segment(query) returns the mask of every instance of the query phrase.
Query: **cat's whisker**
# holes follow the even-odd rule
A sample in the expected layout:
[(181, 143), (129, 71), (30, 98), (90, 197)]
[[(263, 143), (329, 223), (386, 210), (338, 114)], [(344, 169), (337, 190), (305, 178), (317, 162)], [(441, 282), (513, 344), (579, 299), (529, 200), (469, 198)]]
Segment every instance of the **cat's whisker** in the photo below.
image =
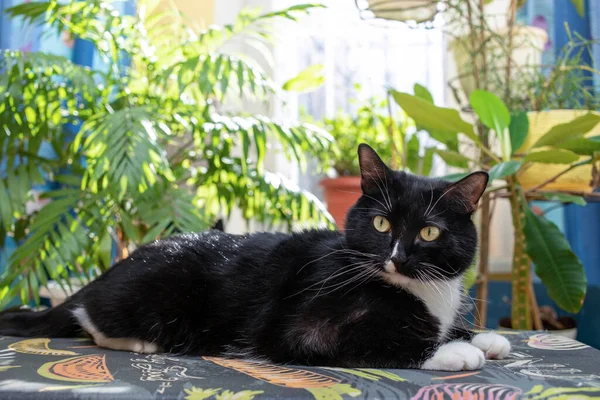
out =
[(388, 212), (379, 208), (373, 207), (354, 207), (354, 209), (359, 210), (375, 211), (380, 214), (385, 214)]
[(427, 218), (431, 212), (435, 209), (435, 207), (443, 197), (455, 189), (455, 188), (456, 187), (452, 186), (441, 195), (433, 205), (427, 214), (424, 215), (424, 218)]
[(425, 211), (424, 215), (428, 215), (429, 210), (433, 201), (434, 194), (432, 185), (430, 184), (429, 183), (431, 193), (430, 197), (430, 201), (428, 206)]
[[(371, 173), (368, 173), (369, 175), (372, 179), (375, 184), (376, 184), (387, 207), (386, 208), (391, 211), (392, 207), (391, 208), (391, 203), (388, 202), (388, 198), (387, 198), (383, 189)], [(378, 171), (377, 174), (379, 175)], [(381, 180), (380, 177), (379, 180)]]
[(359, 194), (366, 197), (371, 199), (375, 201), (380, 204), (383, 208), (389, 211), (390, 211), (387, 206), (377, 199), (364, 193), (355, 192), (351, 191), (337, 190), (342, 193)]
[(344, 293), (342, 296), (347, 294), (349, 293), (356, 288), (366, 283), (371, 280), (374, 276), (379, 274), (379, 271), (375, 270), (372, 270), (374, 271), (370, 274), (369, 274), (362, 280), (357, 284), (345, 292)]
[(384, 198), (384, 200), (387, 199), (387, 201), (386, 201), (389, 205), (390, 210), (391, 212), (392, 207), (393, 209), (391, 199), (389, 195), (390, 191), (388, 186), (387, 179), (382, 179), (379, 172), (379, 169), (375, 169), (376, 172), (380, 181), (384, 184), (385, 190), (386, 191), (381, 190), (381, 187), (380, 190)]
[(321, 260), (322, 259), (332, 255), (341, 251), (341, 249), (336, 249), (338, 250), (334, 250), (327, 254), (311, 261), (302, 266), (296, 273), (298, 275), (305, 267), (314, 263)]
[(377, 259), (381, 258), (378, 254), (368, 253), (352, 249), (344, 248), (335, 250), (327, 246), (324, 247), (326, 247), (331, 250), (332, 250), (353, 255), (365, 256), (366, 257), (377, 258)]
[[(375, 274), (379, 272), (375, 269), (368, 269), (368, 268), (363, 272), (362, 272), (351, 278), (338, 285), (333, 289), (323, 294), (323, 296), (328, 295), (358, 280), (361, 280), (365, 278), (365, 277), (369, 278), (369, 275)], [(362, 280), (358, 285), (354, 286), (357, 287), (364, 283)], [(319, 293), (317, 293), (313, 299), (314, 300), (317, 296), (318, 298)], [(351, 290), (355, 289), (353, 287)]]
[[(329, 280), (336, 278), (355, 271), (362, 268), (366, 265), (368, 265), (368, 262), (358, 262), (356, 263), (350, 264), (341, 269), (336, 271), (323, 280), (317, 282), (290, 296), (286, 297), (286, 299), (312, 289), (314, 286), (323, 285)], [(313, 289), (316, 290), (318, 289)]]
[(444, 213), (449, 209), (447, 208), (444, 209), (444, 210), (433, 215), (429, 215), (428, 218), (434, 218)]

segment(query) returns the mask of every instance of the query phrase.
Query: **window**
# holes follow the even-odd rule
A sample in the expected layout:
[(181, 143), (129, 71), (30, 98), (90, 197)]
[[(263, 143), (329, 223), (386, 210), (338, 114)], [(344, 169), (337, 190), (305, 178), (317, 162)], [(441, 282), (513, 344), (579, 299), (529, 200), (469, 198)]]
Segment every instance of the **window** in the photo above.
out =
[[(288, 106), (292, 113), (302, 109), (316, 119), (332, 115), (338, 110), (352, 112), (357, 106), (355, 100), (372, 96), (384, 96), (386, 87), (391, 86), (398, 90), (412, 92), (414, 83), (420, 83), (430, 90), (437, 104), (443, 104), (445, 91), (445, 48), (443, 32), (439, 29), (412, 28), (403, 23), (371, 19), (362, 20), (353, 0), (329, 0), (324, 2), (327, 8), (313, 13), (299, 24), (287, 25), (280, 37), (276, 53), (275, 74), (279, 81), (283, 81), (309, 66), (315, 64), (323, 64), (325, 74), (325, 83), (319, 90), (297, 96)], [(318, 178), (310, 175), (301, 175), (298, 179), (301, 186), (319, 195)], [(362, 88), (357, 90), (357, 84)]]

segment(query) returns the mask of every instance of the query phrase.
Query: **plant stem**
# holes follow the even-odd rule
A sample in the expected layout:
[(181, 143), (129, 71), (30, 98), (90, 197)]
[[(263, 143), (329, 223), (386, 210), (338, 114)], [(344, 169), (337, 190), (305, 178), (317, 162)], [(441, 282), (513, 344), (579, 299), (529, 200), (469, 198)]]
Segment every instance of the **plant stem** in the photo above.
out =
[[(392, 98), (391, 94), (388, 90), (387, 95), (387, 108), (389, 116), (388, 133), (391, 145), (392, 151), (392, 156), (391, 163), (394, 170), (398, 170), (398, 151), (395, 143), (394, 136), (394, 121), (392, 111), (392, 105), (391, 107)], [(406, 167), (406, 163), (404, 160), (404, 153), (403, 156), (403, 166)], [(403, 148), (406, 148), (405, 144), (403, 144)]]
[(528, 292), (529, 299), (531, 310), (531, 316), (533, 321), (533, 325), (534, 329), (539, 330), (543, 330), (543, 326), (537, 301), (533, 284), (531, 277), (530, 278)]
[(572, 164), (566, 169), (554, 176), (550, 178), (536, 186), (528, 190), (525, 194), (527, 196), (535, 192), (551, 183), (555, 181), (563, 175), (580, 166), (585, 165), (591, 163), (593, 159), (590, 158), (585, 160)]
[(479, 52), (482, 60), (481, 67), (482, 84), (481, 89), (487, 90), (487, 62), (486, 57), (485, 48), (483, 44), (485, 40), (485, 17), (484, 12), (485, 0), (479, 0), (480, 36), (480, 42), (482, 46)]
[[(466, 0), (468, 18), (470, 39), (471, 41), (471, 51), (468, 53), (473, 54), (472, 52), (476, 47), (476, 36), (475, 27), (473, 21), (473, 15), (471, 3), (471, 0)], [(479, 70), (477, 67), (477, 56), (472, 56), (473, 67), (473, 71), (475, 82), (475, 86), (480, 89), (481, 85)]]
[(119, 226), (117, 229), (117, 253), (116, 262), (120, 261), (128, 257), (128, 250), (126, 245), (124, 241), (124, 237), (122, 229)]
[(526, 330), (532, 330), (530, 299), (528, 294), (530, 282), (530, 261), (526, 251), (526, 240), (522, 229), (525, 223), (525, 213), (523, 209), (527, 204), (522, 204), (523, 201), (518, 183), (512, 177), (509, 178), (511, 211), (513, 220), (514, 234), (514, 247), (512, 269), (512, 290), (511, 313), (511, 324), (513, 329)]
[(509, 9), (508, 32), (508, 50), (506, 66), (506, 79), (504, 100), (505, 104), (509, 102), (511, 91), (510, 92), (511, 74), (512, 59), (513, 47), (513, 29), (515, 21), (516, 15), (516, 0), (511, 0)]
[(481, 206), (480, 250), (480, 254), (478, 275), (478, 282), (476, 292), (476, 305), (475, 326), (479, 329), (484, 329), (487, 321), (487, 298), (488, 294), (489, 254), (490, 212), (490, 203), (489, 194), (484, 194)]

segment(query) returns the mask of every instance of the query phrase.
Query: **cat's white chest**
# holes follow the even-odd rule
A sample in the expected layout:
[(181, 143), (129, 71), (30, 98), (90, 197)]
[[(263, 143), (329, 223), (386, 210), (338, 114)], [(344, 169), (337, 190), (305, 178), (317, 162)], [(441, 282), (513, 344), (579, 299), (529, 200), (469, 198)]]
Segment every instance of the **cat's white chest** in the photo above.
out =
[(429, 313), (438, 319), (440, 324), (439, 340), (443, 340), (452, 326), (461, 306), (462, 302), (461, 297), (462, 283), (460, 278), (448, 281), (432, 281), (425, 283), (418, 281), (413, 281), (405, 286), (406, 289), (423, 301)]

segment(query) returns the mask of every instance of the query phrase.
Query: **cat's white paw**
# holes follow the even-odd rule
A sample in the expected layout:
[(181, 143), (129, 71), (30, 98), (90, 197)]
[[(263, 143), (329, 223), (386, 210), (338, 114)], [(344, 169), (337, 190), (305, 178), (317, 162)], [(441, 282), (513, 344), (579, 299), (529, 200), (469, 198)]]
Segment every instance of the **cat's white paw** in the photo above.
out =
[(482, 351), (476, 347), (466, 342), (458, 341), (454, 341), (443, 345), (439, 347), (431, 358), (426, 361), (421, 367), (422, 369), (429, 370), (451, 371), (474, 370), (482, 368), (485, 362), (485, 357)]
[(484, 352), (487, 359), (502, 359), (507, 356), (511, 349), (510, 342), (504, 337), (494, 332), (478, 333), (472, 338), (471, 344)]

